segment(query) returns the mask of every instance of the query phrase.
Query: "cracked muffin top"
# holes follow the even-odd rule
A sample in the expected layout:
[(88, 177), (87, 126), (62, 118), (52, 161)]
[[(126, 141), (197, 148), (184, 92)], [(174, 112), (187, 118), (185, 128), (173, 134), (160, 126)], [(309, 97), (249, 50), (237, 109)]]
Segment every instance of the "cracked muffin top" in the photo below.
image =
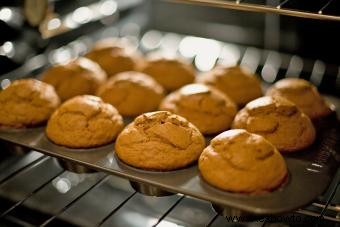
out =
[(255, 75), (251, 73), (247, 70), (238, 66), (228, 67), (218, 66), (212, 70), (198, 77), (198, 82), (213, 86), (220, 90), (232, 99), (238, 106), (242, 107), (250, 101), (259, 97), (262, 96), (262, 90), (259, 81)]
[(107, 144), (114, 140), (123, 127), (123, 121), (117, 110), (110, 104), (104, 103), (99, 97), (87, 95), (77, 96), (63, 103), (52, 115), (48, 122), (46, 130), (47, 137), (56, 144), (71, 148), (88, 148), (95, 147)]
[(109, 77), (113, 76), (118, 73), (128, 71), (136, 70), (143, 61), (141, 53), (132, 48), (130, 43), (125, 40), (121, 39), (115, 39), (109, 38), (111, 39), (106, 39), (98, 41), (92, 49), (84, 56), (94, 61), (100, 65), (102, 69), (106, 72)]
[(60, 100), (56, 92), (52, 86), (43, 82), (33, 79), (20, 79), (22, 80), (17, 80), (12, 83), (5, 89), (0, 92), (0, 126), (17, 128), (35, 126), (46, 122), (55, 109), (59, 106)]
[(69, 62), (65, 64), (59, 64), (53, 66), (43, 73), (41, 80), (52, 85), (56, 90), (62, 101), (69, 99), (78, 95), (93, 95), (101, 84), (104, 83), (107, 77), (104, 71), (100, 68), (98, 64), (88, 59), (84, 58), (79, 58)]
[(195, 77), (195, 73), (193, 67), (189, 64), (185, 62), (178, 59), (165, 58), (160, 56), (152, 56), (148, 58), (141, 71), (151, 76), (168, 91), (173, 91), (187, 84), (194, 82)]
[(115, 151), (118, 157), (124, 162), (135, 167), (150, 170), (156, 170), (160, 171), (173, 170), (185, 167), (196, 161), (201, 153), (205, 146), (205, 139), (196, 127), (184, 118), (166, 111), (158, 111), (143, 114), (139, 116), (120, 133), (115, 144)]
[(316, 119), (325, 116), (329, 115), (332, 111), (329, 106), (322, 97), (315, 86), (309, 82), (305, 80), (296, 78), (287, 78), (278, 81), (267, 91), (267, 95), (284, 97), (294, 103), (307, 115), (312, 119)]
[(104, 84), (98, 89), (97, 95), (101, 97), (104, 101), (111, 104), (118, 109), (119, 113), (125, 116), (136, 116), (141, 114), (147, 112), (153, 111), (157, 109), (159, 104), (164, 96), (164, 90), (154, 79), (147, 75), (139, 72), (131, 71), (117, 74), (116, 76), (111, 78)]
[(209, 146), (204, 149), (199, 159), (199, 168), (202, 178), (212, 185), (223, 190), (227, 190), (233, 192), (258, 194), (266, 191), (270, 191), (280, 186), (284, 181), (287, 175), (287, 170), (285, 162), (282, 156), (274, 146), (262, 136), (250, 133), (242, 129), (234, 129), (222, 133), (212, 139)]
[(292, 152), (300, 150), (307, 147), (313, 143), (315, 139), (315, 129), (310, 119), (293, 103), (281, 97), (271, 97), (267, 96), (256, 99), (249, 103), (241, 110), (237, 114), (231, 127), (245, 129), (250, 132), (258, 134), (264, 137), (277, 147), (280, 152)]
[(228, 97), (217, 89), (201, 84), (191, 84), (185, 86), (178, 90), (168, 95), (162, 102), (160, 106), (160, 110), (166, 110), (184, 117), (193, 124), (204, 134), (210, 134), (220, 132), (229, 128), (237, 111), (235, 103)]

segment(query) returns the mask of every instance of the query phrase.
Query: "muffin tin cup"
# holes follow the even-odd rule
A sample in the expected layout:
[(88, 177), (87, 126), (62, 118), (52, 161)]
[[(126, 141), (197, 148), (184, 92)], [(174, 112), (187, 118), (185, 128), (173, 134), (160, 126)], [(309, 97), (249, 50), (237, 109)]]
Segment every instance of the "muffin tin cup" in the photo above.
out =
[(158, 187), (153, 186), (148, 184), (132, 181), (129, 181), (132, 188), (139, 193), (143, 194), (143, 195), (160, 197), (173, 195), (174, 193), (164, 190)]
[(94, 173), (99, 172), (95, 170), (87, 167), (86, 165), (79, 164), (69, 161), (68, 161), (61, 159), (56, 159), (58, 164), (65, 170), (79, 174), (88, 173)]
[[(120, 161), (116, 156), (114, 152), (114, 142), (100, 147), (88, 149), (72, 149), (57, 145), (53, 143), (46, 137), (44, 128), (42, 127), (19, 130), (0, 130), (0, 140), (38, 151), (63, 160), (69, 163), (75, 164), (122, 177), (132, 181), (131, 185), (138, 191), (144, 194), (156, 196), (163, 196), (170, 192), (179, 193), (208, 201), (214, 204), (218, 204), (222, 207), (225, 214), (236, 212), (252, 213), (256, 216), (277, 214), (292, 211), (309, 204), (322, 194), (328, 186), (333, 178), (340, 163), (340, 129), (339, 122), (336, 118), (332, 119), (327, 118), (326, 122), (322, 128), (317, 132), (317, 139), (313, 146), (299, 152), (284, 155), (287, 165), (289, 173), (289, 181), (283, 185), (280, 189), (260, 195), (249, 195), (227, 192), (216, 188), (210, 185), (201, 178), (197, 165), (192, 165), (182, 169), (172, 171), (162, 172), (141, 170), (128, 166)], [(72, 171), (78, 171), (78, 167), (74, 168), (70, 167)], [(63, 164), (67, 169), (67, 164)], [(206, 137), (208, 141), (211, 138)]]

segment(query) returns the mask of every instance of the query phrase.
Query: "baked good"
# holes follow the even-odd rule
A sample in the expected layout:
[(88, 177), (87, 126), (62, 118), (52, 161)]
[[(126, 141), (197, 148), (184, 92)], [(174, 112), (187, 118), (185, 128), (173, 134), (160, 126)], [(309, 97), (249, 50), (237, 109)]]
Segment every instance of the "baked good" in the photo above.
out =
[(51, 85), (45, 83), (34, 79), (21, 79), (13, 82), (5, 89), (0, 92), (0, 126), (17, 128), (35, 126), (46, 122), (55, 109), (59, 106), (60, 100), (54, 89)]
[(293, 103), (281, 97), (270, 97), (268, 96), (259, 98), (250, 102), (241, 110), (236, 115), (231, 128), (238, 128), (245, 129), (250, 132), (258, 134), (264, 137), (277, 147), (280, 152), (292, 152), (300, 150), (309, 146), (314, 142), (316, 133), (313, 125), (310, 119)]
[(287, 175), (287, 168), (284, 160), (282, 156), (274, 146), (262, 136), (250, 133), (242, 129), (234, 129), (222, 133), (212, 139), (209, 146), (204, 149), (199, 159), (199, 170), (203, 179), (212, 185), (223, 190), (242, 193), (252, 193), (256, 194), (275, 189), (279, 187), (284, 181)]
[(107, 74), (110, 77), (118, 73), (126, 71), (132, 71), (136, 69), (142, 60), (141, 54), (132, 48), (130, 44), (122, 39), (104, 39), (106, 40), (101, 40), (96, 43), (92, 49), (84, 56), (98, 63)]
[(153, 111), (157, 109), (159, 104), (164, 96), (164, 90), (154, 79), (143, 73), (138, 72), (134, 71), (120, 73), (113, 77), (109, 79), (107, 83), (103, 84), (98, 90), (97, 95), (101, 97), (104, 101), (111, 104), (117, 108), (120, 114), (124, 116), (136, 116), (141, 114), (147, 112)]
[(167, 96), (162, 102), (160, 106), (160, 110), (166, 110), (179, 115), (185, 118), (192, 123), (204, 134), (210, 134), (220, 132), (229, 128), (237, 111), (235, 103), (228, 97), (220, 91), (212, 87), (207, 86), (203, 84), (191, 84), (183, 87)]
[(41, 80), (54, 86), (56, 90), (62, 101), (64, 101), (75, 96), (88, 94), (89, 95), (93, 95), (101, 84), (105, 82), (107, 76), (104, 71), (100, 68), (98, 64), (88, 59), (84, 58), (79, 58), (64, 64), (59, 64), (53, 66), (43, 73)]
[(159, 104), (164, 97), (164, 89), (154, 79), (147, 75), (143, 73), (134, 71), (129, 71), (116, 74), (116, 76), (111, 78), (103, 85), (98, 89), (97, 94), (99, 96), (106, 102), (110, 103), (118, 109), (119, 113), (125, 116), (136, 116), (141, 114), (147, 112), (153, 111), (157, 109)]
[(212, 70), (198, 77), (198, 82), (206, 84), (212, 86), (216, 87), (232, 99), (237, 105), (241, 107), (250, 101), (259, 97), (262, 96), (262, 92), (260, 83), (256, 76), (244, 68), (239, 67), (241, 66), (226, 67), (218, 66)]
[(166, 111), (158, 111), (143, 114), (139, 116), (120, 133), (115, 144), (115, 151), (118, 157), (124, 162), (135, 167), (150, 170), (157, 170), (161, 171), (178, 169), (189, 165), (197, 160), (205, 146), (205, 142), (204, 138), (197, 128), (185, 119), (179, 116)]
[(194, 82), (195, 76), (193, 67), (189, 64), (183, 61), (176, 59), (166, 58), (158, 56), (154, 56), (148, 58), (146, 62), (142, 68), (142, 72), (143, 72), (151, 76), (167, 90), (170, 91), (176, 90), (184, 85)]
[(95, 147), (107, 144), (114, 140), (123, 127), (123, 121), (117, 110), (111, 105), (103, 102), (99, 97), (88, 95), (84, 95), (80, 96), (77, 96), (64, 102), (52, 115), (48, 122), (46, 130), (47, 137), (56, 144), (71, 148), (88, 148)]
[(322, 97), (315, 86), (309, 82), (305, 80), (297, 78), (287, 78), (279, 81), (269, 88), (266, 95), (275, 96), (280, 96), (285, 98), (296, 104), (302, 111), (312, 119), (314, 119), (329, 115), (332, 111), (329, 106)]

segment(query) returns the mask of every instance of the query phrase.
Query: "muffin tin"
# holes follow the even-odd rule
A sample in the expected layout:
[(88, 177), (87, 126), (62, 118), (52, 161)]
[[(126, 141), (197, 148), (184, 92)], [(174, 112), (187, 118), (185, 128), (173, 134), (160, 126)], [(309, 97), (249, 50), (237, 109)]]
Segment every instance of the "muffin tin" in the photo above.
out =
[[(113, 143), (96, 148), (88, 149), (71, 149), (56, 145), (49, 141), (44, 132), (45, 128), (43, 127), (23, 129), (0, 129), (0, 139), (13, 144), (39, 151), (43, 153), (60, 159), (68, 163), (72, 163), (92, 169), (123, 177), (129, 179), (132, 185), (136, 190), (146, 194), (162, 196), (171, 193), (180, 193), (212, 202), (219, 210), (224, 207), (232, 208), (233, 212), (238, 211), (245, 213), (251, 213), (259, 215), (277, 214), (295, 210), (310, 203), (316, 198), (323, 193), (330, 183), (336, 172), (340, 162), (340, 131), (339, 122), (334, 111), (333, 115), (316, 122), (316, 126), (318, 134), (315, 143), (310, 147), (304, 151), (284, 155), (289, 172), (289, 176), (286, 183), (275, 191), (259, 195), (250, 195), (226, 192), (213, 187), (207, 183), (200, 177), (197, 165), (190, 166), (176, 171), (160, 172), (148, 171), (134, 168), (123, 163), (115, 156)], [(125, 123), (127, 123), (132, 119), (126, 119)], [(208, 143), (210, 138), (206, 138)]]

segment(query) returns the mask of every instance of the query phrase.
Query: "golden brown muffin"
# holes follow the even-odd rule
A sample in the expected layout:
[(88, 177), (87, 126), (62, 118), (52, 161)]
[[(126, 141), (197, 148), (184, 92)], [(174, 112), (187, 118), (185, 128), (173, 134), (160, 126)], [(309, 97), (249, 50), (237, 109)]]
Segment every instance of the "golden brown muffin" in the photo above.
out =
[(320, 94), (315, 86), (309, 82), (305, 80), (296, 78), (287, 78), (281, 80), (277, 82), (267, 91), (267, 95), (284, 97), (294, 103), (307, 115), (312, 119), (316, 119), (328, 115), (332, 112), (330, 108)]
[(262, 96), (262, 92), (261, 88), (260, 83), (256, 76), (245, 69), (238, 66), (230, 67), (226, 67), (218, 66), (211, 71), (203, 75), (198, 78), (198, 82), (213, 86), (219, 89), (233, 100), (237, 105), (241, 107), (250, 101), (259, 97)]
[(142, 72), (146, 73), (152, 77), (166, 89), (166, 90), (171, 91), (175, 90), (187, 84), (194, 82), (195, 76), (194, 70), (192, 66), (183, 61), (177, 60), (179, 59), (175, 59), (163, 58), (158, 56), (156, 57), (150, 57), (142, 69)]
[(193, 124), (204, 134), (210, 134), (220, 132), (229, 128), (237, 111), (235, 103), (228, 97), (217, 89), (201, 84), (191, 84), (185, 86), (178, 90), (168, 95), (162, 102), (160, 106), (160, 110), (166, 110), (184, 117)]
[(281, 97), (271, 97), (267, 96), (256, 99), (246, 105), (242, 110), (238, 112), (231, 127), (245, 129), (250, 132), (258, 134), (263, 136), (277, 147), (280, 152), (291, 152), (298, 151), (309, 146), (314, 142), (316, 133), (310, 118), (300, 111), (295, 104)]
[(123, 121), (117, 110), (111, 105), (103, 102), (99, 97), (87, 95), (77, 96), (63, 103), (52, 115), (48, 122), (46, 130), (47, 137), (56, 144), (71, 148), (88, 148), (95, 147), (107, 144), (114, 140), (123, 127)]
[(250, 133), (245, 130), (239, 129), (235, 129), (224, 132), (215, 137), (211, 142), (209, 146), (204, 149), (199, 159), (199, 169), (202, 177), (210, 184), (220, 189), (233, 192), (248, 193), (252, 193), (256, 194), (272, 190), (279, 187), (284, 181), (287, 175), (287, 168), (284, 160), (282, 156), (274, 146), (262, 136)]
[(132, 71), (127, 72), (123, 72), (118, 74), (114, 77), (110, 78), (107, 83), (106, 83), (99, 88), (97, 95), (101, 97), (104, 101), (111, 104), (117, 108), (120, 114), (124, 116), (136, 116), (141, 114), (147, 112), (153, 111), (157, 109), (159, 104), (164, 97), (164, 90), (154, 79), (143, 73)]
[(12, 83), (5, 89), (0, 92), (0, 126), (17, 128), (35, 126), (46, 122), (55, 109), (60, 105), (60, 99), (52, 86), (43, 82), (33, 79), (20, 79), (22, 80), (17, 80)]
[(106, 39), (100, 41), (96, 43), (92, 50), (84, 56), (98, 63), (102, 67), (109, 77), (121, 72), (128, 71), (132, 71), (137, 69), (139, 64), (142, 59), (141, 54), (132, 48), (129, 43), (124, 41), (121, 39)]
[(41, 80), (54, 86), (56, 90), (62, 101), (69, 99), (78, 95), (93, 95), (101, 84), (105, 82), (107, 76), (104, 71), (100, 68), (98, 64), (88, 59), (84, 58), (79, 58), (65, 64), (61, 64), (53, 66), (43, 73)]
[(197, 128), (185, 119), (179, 116), (166, 111), (158, 111), (143, 114), (139, 116), (120, 133), (115, 144), (115, 150), (118, 157), (124, 162), (132, 166), (143, 169), (164, 171), (165, 170), (173, 170), (185, 167), (196, 161), (205, 146), (205, 142), (204, 138)]

